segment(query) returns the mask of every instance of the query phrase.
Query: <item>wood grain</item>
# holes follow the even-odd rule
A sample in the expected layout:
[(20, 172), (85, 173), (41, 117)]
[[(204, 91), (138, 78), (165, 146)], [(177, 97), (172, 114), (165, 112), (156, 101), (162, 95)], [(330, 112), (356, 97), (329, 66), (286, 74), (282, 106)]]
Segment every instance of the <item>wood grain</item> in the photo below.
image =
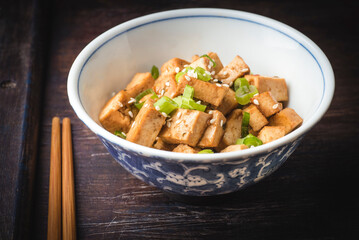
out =
[(71, 130), (71, 123), (69, 118), (64, 118), (62, 126), (62, 235), (64, 240), (76, 240), (76, 228), (75, 195), (74, 182), (73, 159), (72, 143)]
[(48, 220), (47, 239), (50, 240), (61, 240), (62, 224), (62, 206), (62, 187), (62, 172), (61, 149), (61, 138), (60, 119), (57, 117), (52, 118), (51, 144), (50, 167), (49, 190)]

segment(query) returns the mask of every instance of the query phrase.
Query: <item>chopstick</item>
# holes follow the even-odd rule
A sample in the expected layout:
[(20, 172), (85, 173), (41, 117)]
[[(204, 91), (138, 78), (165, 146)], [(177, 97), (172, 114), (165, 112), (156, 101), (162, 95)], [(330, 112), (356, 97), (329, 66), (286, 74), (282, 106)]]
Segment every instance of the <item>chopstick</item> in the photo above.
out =
[(74, 184), (73, 161), (72, 146), (71, 127), (71, 123), (69, 118), (64, 118), (63, 121), (62, 138), (62, 175), (62, 213), (63, 235), (63, 239), (76, 239), (76, 232), (75, 209), (75, 201)]
[(50, 167), (49, 192), (48, 218), (48, 226), (47, 239), (61, 240), (61, 178), (61, 149), (60, 120), (57, 116), (52, 119), (51, 144)]
[(62, 144), (61, 146), (60, 124), (60, 120), (58, 117), (54, 117), (52, 121), (51, 146), (50, 165), (49, 195), (48, 230), (47, 239), (61, 240), (76, 239), (76, 229), (75, 206), (74, 176), (73, 167), (72, 138), (71, 135), (71, 122), (69, 118), (63, 118), (62, 139)]

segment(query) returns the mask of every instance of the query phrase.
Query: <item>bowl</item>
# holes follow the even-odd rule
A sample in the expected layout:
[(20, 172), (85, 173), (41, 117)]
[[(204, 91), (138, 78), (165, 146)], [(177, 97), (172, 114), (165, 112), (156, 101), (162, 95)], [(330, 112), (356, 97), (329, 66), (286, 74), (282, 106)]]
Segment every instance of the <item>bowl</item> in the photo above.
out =
[[(315, 43), (298, 31), (278, 21), (262, 16), (242, 11), (204, 8), (200, 9), (185, 9), (161, 12), (137, 18), (114, 27), (97, 37), (84, 48), (74, 62), (69, 73), (67, 89), (70, 103), (77, 115), (89, 129), (95, 133), (117, 162), (133, 175), (149, 184), (171, 193), (195, 196), (207, 196), (224, 194), (240, 190), (264, 178), (277, 169), (293, 152), (306, 134), (322, 117), (331, 103), (335, 86), (333, 70), (326, 56)], [(209, 51), (216, 52), (226, 66), (236, 54), (240, 55), (251, 68), (252, 72), (270, 76), (279, 76), (286, 79), (289, 91), (289, 99), (287, 106), (293, 108), (303, 119), (303, 124), (294, 131), (279, 139), (264, 145), (242, 151), (211, 154), (188, 154), (163, 151), (139, 145), (119, 138), (104, 129), (99, 122), (98, 115), (102, 107), (110, 98), (112, 93), (123, 89), (136, 72), (149, 72), (153, 64), (159, 67), (167, 60), (177, 57), (189, 60), (192, 55), (205, 53)]]

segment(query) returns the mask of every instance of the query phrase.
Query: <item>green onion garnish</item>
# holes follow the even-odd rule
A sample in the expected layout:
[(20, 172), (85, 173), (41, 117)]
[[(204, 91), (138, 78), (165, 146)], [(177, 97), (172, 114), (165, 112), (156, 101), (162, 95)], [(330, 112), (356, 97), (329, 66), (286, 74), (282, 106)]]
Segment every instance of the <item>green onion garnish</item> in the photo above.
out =
[(207, 82), (212, 79), (211, 75), (206, 73), (206, 70), (200, 67), (196, 67), (195, 71), (193, 72), (197, 73), (197, 78), (203, 81), (206, 81)]
[(242, 86), (236, 90), (235, 95), (237, 102), (242, 105), (245, 105), (249, 103), (251, 98), (256, 94), (258, 93), (258, 91), (256, 87), (252, 85), (249, 85), (249, 87), (245, 86)]
[(248, 133), (248, 127), (250, 118), (250, 114), (247, 112), (243, 112), (242, 124), (241, 129), (241, 137), (243, 138), (248, 135), (249, 131)]
[(126, 134), (120, 131), (115, 131), (114, 134), (115, 135), (124, 139), (126, 139)]
[(177, 83), (178, 81), (181, 76), (185, 74), (185, 72), (178, 72), (175, 77), (176, 81)]
[(201, 57), (206, 57), (213, 63), (213, 67), (216, 67), (216, 64), (214, 60), (206, 54), (203, 55), (199, 57), (203, 58)]
[(249, 82), (244, 78), (237, 78), (234, 83), (234, 89), (235, 91), (239, 88), (243, 86), (247, 86), (249, 89)]
[(186, 98), (193, 98), (194, 94), (194, 88), (192, 86), (188, 85), (186, 85), (183, 93), (183, 97)]
[(156, 80), (159, 76), (159, 70), (154, 64), (151, 70), (151, 73), (152, 77)]
[(144, 103), (145, 102), (140, 103), (139, 101), (145, 96), (149, 94), (153, 94), (151, 98), (153, 99), (157, 99), (158, 97), (156, 93), (155, 93), (153, 89), (148, 89), (144, 91), (139, 94), (135, 97), (136, 102), (133, 104), (139, 109), (141, 109)]
[(155, 104), (154, 102), (154, 106), (158, 111), (166, 113), (168, 115), (173, 111), (178, 108), (178, 107), (177, 103), (170, 98), (166, 96), (162, 96)]
[(237, 139), (236, 143), (237, 145), (244, 144), (248, 146), (249, 147), (253, 146), (255, 147), (263, 144), (263, 142), (258, 138), (251, 134), (248, 134), (247, 136), (243, 138)]
[(204, 149), (200, 151), (199, 150), (198, 154), (213, 154), (214, 153), (213, 150), (209, 149)]
[(179, 108), (185, 109), (196, 110), (204, 112), (206, 108), (206, 105), (199, 104), (194, 101), (194, 100), (190, 98), (186, 98), (182, 96), (179, 96), (173, 99), (173, 101), (174, 101), (178, 104)]

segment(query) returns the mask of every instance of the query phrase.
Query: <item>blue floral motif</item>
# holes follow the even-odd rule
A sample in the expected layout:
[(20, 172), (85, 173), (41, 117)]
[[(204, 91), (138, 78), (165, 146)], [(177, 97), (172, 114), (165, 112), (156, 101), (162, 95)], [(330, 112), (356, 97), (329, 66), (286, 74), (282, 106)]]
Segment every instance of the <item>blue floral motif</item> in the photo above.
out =
[(176, 162), (154, 156), (143, 156), (138, 153), (130, 151), (119, 146), (99, 136), (100, 139), (113, 157), (118, 162), (128, 171), (135, 176), (143, 181), (166, 191), (179, 194), (197, 196), (208, 196), (228, 193), (237, 191), (254, 183), (259, 181), (273, 172), (290, 156), (299, 144), (303, 137), (301, 137), (290, 143), (270, 152), (244, 159), (226, 160), (219, 162)]

